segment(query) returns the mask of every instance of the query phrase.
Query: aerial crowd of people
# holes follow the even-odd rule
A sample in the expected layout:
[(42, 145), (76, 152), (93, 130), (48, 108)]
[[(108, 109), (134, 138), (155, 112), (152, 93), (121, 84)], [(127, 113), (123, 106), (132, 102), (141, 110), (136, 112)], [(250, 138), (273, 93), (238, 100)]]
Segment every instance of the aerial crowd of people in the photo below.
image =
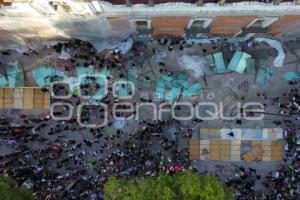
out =
[[(0, 175), (8, 175), (16, 179), (20, 186), (31, 188), (38, 199), (103, 199), (103, 184), (112, 176), (129, 178), (136, 176), (157, 176), (161, 171), (171, 175), (184, 170), (198, 171), (189, 159), (188, 141), (192, 136), (192, 128), (174, 119), (168, 118), (159, 121), (145, 120), (140, 120), (131, 127), (126, 125), (122, 128), (114, 129), (114, 121), (109, 121), (107, 127), (87, 128), (79, 126), (75, 115), (68, 121), (52, 120), (48, 112), (40, 115), (27, 114), (24, 110), (10, 115), (2, 115), (0, 119), (0, 146), (4, 148), (5, 153), (0, 156)], [(266, 175), (259, 174), (255, 169), (238, 166), (234, 167), (236, 176), (225, 180), (224, 184), (233, 189), (237, 199), (244, 200), (252, 199), (269, 200), (295, 200), (300, 198), (300, 110), (299, 81), (289, 81), (290, 89), (277, 98), (267, 98), (267, 94), (259, 94), (267, 104), (275, 105), (281, 111), (277, 114), (289, 115), (282, 120), (273, 120), (274, 125), (284, 128), (285, 132), (285, 152), (286, 156), (276, 171), (271, 171)], [(122, 66), (125, 58), (118, 50), (108, 50), (103, 53), (97, 53), (95, 49), (91, 44), (77, 40), (64, 43), (59, 43), (52, 47), (56, 53), (61, 53), (63, 49), (72, 49), (72, 57), (64, 62), (64, 66), (58, 66), (68, 73), (74, 73), (74, 66), (82, 66), (86, 67), (93, 65), (97, 70), (105, 67), (119, 71), (118, 76), (123, 78)], [(141, 52), (145, 54), (144, 50), (148, 48), (146, 43), (140, 41), (134, 44), (130, 51), (126, 54), (131, 59), (138, 65), (144, 61)], [(182, 40), (177, 40), (162, 39), (156, 41), (170, 52), (177, 48), (180, 52), (191, 45)], [(101, 111), (93, 107), (88, 107), (82, 114), (82, 120), (88, 121), (94, 118), (101, 117)], [(255, 189), (257, 180), (262, 180), (268, 191), (264, 192)], [(66, 100), (75, 106), (80, 103), (80, 99), (74, 95), (71, 100)], [(160, 73), (170, 74), (172, 72), (164, 69), (164, 63), (159, 63)], [(112, 105), (115, 100), (109, 93), (107, 98), (102, 99)], [(211, 43), (211, 50), (217, 49), (222, 40)], [(107, 128), (112, 128), (114, 134), (107, 134)], [(176, 130), (172, 135), (168, 132), (172, 127)], [(63, 109), (56, 115), (62, 115), (67, 111)], [(152, 55), (156, 54), (156, 48), (151, 48)], [(198, 120), (191, 123), (201, 124), (203, 120)], [(63, 91), (64, 87), (58, 87), (54, 89)], [(204, 47), (201, 53), (207, 53)], [(30, 52), (24, 56), (31, 56)], [(35, 56), (39, 53), (34, 51)]]

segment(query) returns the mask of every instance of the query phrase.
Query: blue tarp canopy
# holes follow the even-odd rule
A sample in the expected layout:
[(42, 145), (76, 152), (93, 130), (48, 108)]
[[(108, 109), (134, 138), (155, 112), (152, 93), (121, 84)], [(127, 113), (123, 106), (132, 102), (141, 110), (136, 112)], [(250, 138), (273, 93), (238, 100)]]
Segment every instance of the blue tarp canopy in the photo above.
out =
[[(169, 102), (173, 102), (178, 95), (182, 92), (183, 97), (190, 97), (196, 95), (201, 91), (202, 87), (203, 86), (199, 83), (195, 83), (191, 85), (188, 81), (188, 75), (184, 73), (180, 73), (175, 76), (176, 77), (162, 75), (161, 78), (157, 81), (156, 88), (156, 95), (157, 97), (166, 99)], [(169, 90), (166, 93), (165, 90)]]
[(18, 63), (20, 62), (16, 61), (15, 64), (9, 65), (6, 68), (6, 76), (0, 75), (0, 86), (20, 87), (24, 86), (24, 74), (23, 67)]
[(0, 85), (1, 87), (8, 86), (8, 82), (5, 76), (1, 75), (0, 76)]
[(264, 61), (260, 61), (259, 67), (256, 79), (256, 84), (260, 85), (264, 85), (265, 84), (270, 80), (273, 74), (273, 71), (270, 67), (270, 66), (264, 64)]
[(137, 82), (138, 78), (138, 74), (137, 67), (133, 66), (135, 67), (130, 68), (128, 72), (128, 77), (129, 81), (131, 81), (134, 85), (136, 88), (138, 85), (138, 80)]
[(80, 66), (76, 68), (77, 75), (78, 79), (80, 76), (93, 75), (94, 73), (94, 66), (91, 65), (87, 67)]
[(283, 79), (287, 81), (293, 81), (300, 80), (300, 75), (299, 75), (295, 72), (285, 72), (283, 75)]
[(58, 76), (61, 80), (65, 79), (65, 75), (60, 71), (56, 69), (51, 66), (40, 66), (32, 70), (32, 74), (35, 79), (36, 83), (39, 87), (43, 87), (50, 86), (52, 82), (51, 81), (51, 77)]
[(230, 61), (229, 66), (228, 64), (228, 69), (229, 69), (236, 72), (241, 74), (244, 73), (245, 70), (247, 65), (246, 64), (246, 60), (249, 58), (251, 58), (251, 55), (248, 54), (240, 51), (236, 51)]
[(91, 99), (90, 102), (92, 103), (96, 103), (98, 99), (99, 100), (103, 98), (105, 94), (105, 90), (104, 85), (105, 87), (105, 82), (108, 81), (108, 76), (110, 75), (110, 71), (106, 68), (102, 70), (102, 71), (98, 74), (102, 76), (96, 78), (96, 83), (100, 85), (100, 87)]
[(252, 75), (256, 74), (255, 73), (255, 60), (253, 58), (250, 58), (246, 59), (246, 73)]
[(219, 73), (224, 73), (226, 71), (225, 66), (225, 65), (222, 52), (217, 52), (219, 53), (214, 53), (213, 56), (215, 62), (216, 68), (216, 72)]

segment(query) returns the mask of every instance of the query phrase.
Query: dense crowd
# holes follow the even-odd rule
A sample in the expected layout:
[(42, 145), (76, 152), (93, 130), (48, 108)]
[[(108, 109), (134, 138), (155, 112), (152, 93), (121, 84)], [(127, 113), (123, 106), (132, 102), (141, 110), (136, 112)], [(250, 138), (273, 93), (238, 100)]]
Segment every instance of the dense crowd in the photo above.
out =
[[(277, 170), (271, 171), (263, 178), (255, 169), (234, 166), (235, 174), (234, 178), (230, 178), (225, 181), (226, 185), (233, 188), (236, 192), (237, 199), (245, 200), (248, 199), (271, 200), (279, 200), (283, 199), (290, 200), (300, 199), (300, 125), (300, 98), (298, 89), (299, 87), (299, 82), (293, 81), (289, 81), (290, 89), (287, 93), (282, 94), (282, 97), (273, 98), (268, 103), (273, 105), (275, 104), (278, 109), (278, 114), (284, 114), (286, 117), (282, 120), (273, 120), (274, 124), (284, 128), (285, 132), (285, 156), (284, 163), (279, 166)], [(254, 188), (257, 181), (262, 179), (264, 186), (270, 190), (266, 193), (260, 192), (255, 192)]]
[[(124, 177), (143, 176), (154, 176), (163, 171), (170, 174), (190, 168), (188, 148), (178, 148), (178, 140), (187, 141), (192, 135), (192, 129), (182, 127), (179, 121), (169, 119), (158, 121), (140, 120), (134, 129), (127, 133), (124, 128), (117, 130), (115, 134), (107, 136), (104, 133), (104, 128), (83, 128), (77, 125), (77, 121), (74, 117), (68, 121), (55, 121), (47, 114), (37, 117), (21, 113), (16, 117), (4, 116), (0, 118), (1, 144), (13, 151), (0, 158), (0, 174), (14, 177), (20, 185), (33, 189), (38, 199), (103, 199), (103, 185), (110, 176)], [(227, 179), (225, 183), (235, 191), (237, 199), (284, 199), (288, 200), (299, 198), (300, 151), (299, 144), (300, 139), (299, 124), (300, 109), (299, 86), (299, 82), (290, 82), (291, 90), (279, 98), (267, 99), (265, 95), (260, 95), (271, 104), (278, 105), (278, 113), (292, 116), (285, 120), (277, 120), (273, 123), (284, 127), (286, 131), (286, 156), (285, 163), (276, 171), (272, 171), (267, 177), (263, 177), (253, 168), (236, 167), (236, 177)], [(65, 49), (72, 49), (72, 58), (63, 66), (65, 71), (72, 73), (75, 66), (81, 65), (87, 67), (92, 64), (97, 70), (105, 67), (120, 70), (124, 61), (120, 51), (116, 50), (98, 54), (91, 44), (75, 40), (69, 43), (59, 43), (53, 47), (58, 54)], [(181, 50), (191, 45), (179, 40), (162, 39), (157, 41), (161, 45), (165, 45), (169, 51), (173, 51), (175, 47)], [(133, 57), (147, 48), (146, 44), (140, 42), (134, 44), (130, 53)], [(257, 181), (263, 179), (265, 186), (271, 190), (267, 193), (256, 193), (254, 189)], [(82, 121), (89, 121), (95, 113), (95, 107), (90, 107), (82, 113)], [(84, 137), (79, 140), (68, 136), (74, 132), (82, 132), (86, 131), (93, 137)], [(177, 127), (174, 139), (165, 133), (171, 127)], [(76, 106), (80, 103), (78, 97), (73, 97), (69, 102)], [(161, 73), (171, 74), (171, 72), (164, 70), (164, 62), (159, 64)], [(114, 101), (111, 96), (102, 100), (107, 102), (112, 106)], [(64, 88), (56, 86), (55, 91), (59, 93), (63, 93)], [(152, 48), (152, 53), (156, 54), (156, 49)], [(59, 116), (65, 111), (57, 111)], [(97, 113), (101, 118), (101, 109)], [(213, 42), (213, 49), (217, 48)], [(90, 88), (90, 85), (81, 87)], [(112, 126), (112, 121), (107, 126)], [(118, 76), (124, 76), (121, 72)], [(204, 48), (202, 53), (207, 52)], [(195, 121), (196, 124), (202, 121)]]

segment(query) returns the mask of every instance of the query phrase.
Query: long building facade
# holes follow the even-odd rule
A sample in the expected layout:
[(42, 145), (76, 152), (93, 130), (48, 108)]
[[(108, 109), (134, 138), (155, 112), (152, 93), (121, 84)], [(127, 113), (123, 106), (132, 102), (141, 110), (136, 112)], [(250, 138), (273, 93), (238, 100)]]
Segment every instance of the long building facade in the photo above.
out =
[(193, 38), (221, 36), (240, 37), (249, 37), (262, 34), (274, 37), (279, 37), (292, 35), (298, 37), (300, 26), (300, 8), (299, 1), (266, 1), (262, 2), (252, 1), (242, 2), (244, 1), (222, 0), (218, 1), (202, 0), (197, 1), (187, 0), (178, 1), (152, 0), (113, 0), (109, 1), (85, 0), (0, 0), (0, 35), (1, 49), (10, 48), (15, 48), (19, 46), (30, 48), (39, 42), (72, 38), (76, 38), (84, 40), (92, 41), (110, 38), (125, 38), (132, 35), (140, 37), (159, 37), (168, 36)]

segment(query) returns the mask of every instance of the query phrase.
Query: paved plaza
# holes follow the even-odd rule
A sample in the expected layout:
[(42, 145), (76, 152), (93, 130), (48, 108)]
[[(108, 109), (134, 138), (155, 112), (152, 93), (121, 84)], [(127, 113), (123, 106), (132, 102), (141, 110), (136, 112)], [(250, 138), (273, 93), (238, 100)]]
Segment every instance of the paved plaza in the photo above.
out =
[[(69, 192), (75, 197), (85, 190), (79, 183), (84, 182), (78, 174), (102, 184), (108, 176), (154, 176), (162, 169), (176, 165), (202, 173), (208, 173), (220, 176), (224, 182), (234, 177), (239, 167), (256, 169), (262, 178), (254, 184), (256, 193), (270, 192), (263, 183), (267, 181), (264, 177), (281, 166), (290, 155), (286, 155), (288, 127), (299, 123), (287, 105), (292, 94), (298, 96), (299, 82), (294, 81), (295, 77), (290, 77), (298, 72), (300, 45), (292, 49), (282, 41), (285, 57), (283, 66), (274, 66), (279, 53), (267, 43), (250, 40), (245, 41), (231, 38), (219, 38), (202, 41), (179, 40), (166, 38), (158, 40), (145, 40), (135, 39), (129, 49), (105, 50), (96, 54), (88, 44), (80, 43), (78, 48), (67, 48), (59, 53), (53, 48), (44, 48), (41, 52), (29, 56), (13, 52), (1, 59), (3, 70), (8, 66), (19, 67), (24, 74), (23, 83), (9, 80), (17, 77), (17, 73), (8, 77), (2, 72), (4, 87), (0, 89), (1, 135), (0, 156), (1, 172), (17, 176), (17, 172), (24, 173), (23, 167), (11, 170), (16, 163), (31, 167), (34, 173), (38, 174), (40, 170), (46, 169), (55, 176), (62, 177), (66, 180), (54, 183), (50, 186), (52, 193)], [(36, 179), (34, 188), (37, 189), (39, 197), (44, 198), (50, 193), (45, 192), (46, 183)], [(162, 113), (161, 119), (157, 118), (161, 104), (167, 104), (162, 108), (169, 108), (177, 104), (172, 115), (170, 110)], [(78, 124), (77, 110), (81, 103), (89, 104), (80, 112), (80, 121), (84, 126)], [(50, 86), (57, 79), (66, 83), (51, 91)], [(190, 119), (178, 120), (173, 116), (189, 117), (192, 110), (202, 117), (195, 115)], [(80, 85), (80, 92), (76, 86), (83, 74), (87, 88)], [(124, 110), (113, 114), (112, 109), (118, 103)], [(102, 98), (97, 98), (104, 95), (104, 81), (108, 83), (108, 95)], [(213, 119), (207, 120), (203, 118), (213, 116), (214, 107), (219, 115)], [(91, 124), (101, 123), (107, 119), (107, 126), (97, 127)], [(102, 106), (96, 106), (101, 102), (109, 108), (106, 116)], [(50, 107), (57, 102), (73, 107), (62, 106)], [(71, 183), (76, 190), (63, 190)], [(66, 116), (73, 112), (69, 120), (61, 120)], [(23, 181), (34, 182), (28, 175)], [(63, 54), (68, 54), (72, 59), (62, 58)], [(133, 109), (125, 112), (129, 103)], [(81, 98), (78, 92), (86, 96), (91, 98)], [(134, 86), (134, 90), (128, 85), (129, 80)], [(95, 191), (102, 193), (100, 185)], [(92, 77), (99, 73), (103, 78)], [(117, 81), (124, 81), (113, 88)], [(244, 106), (249, 102), (257, 105)], [(131, 98), (121, 98), (134, 94)], [(50, 183), (51, 176), (46, 177)], [(254, 119), (263, 116), (258, 121)], [(7, 142), (14, 141), (12, 145)], [(116, 119), (115, 114), (121, 119)]]

